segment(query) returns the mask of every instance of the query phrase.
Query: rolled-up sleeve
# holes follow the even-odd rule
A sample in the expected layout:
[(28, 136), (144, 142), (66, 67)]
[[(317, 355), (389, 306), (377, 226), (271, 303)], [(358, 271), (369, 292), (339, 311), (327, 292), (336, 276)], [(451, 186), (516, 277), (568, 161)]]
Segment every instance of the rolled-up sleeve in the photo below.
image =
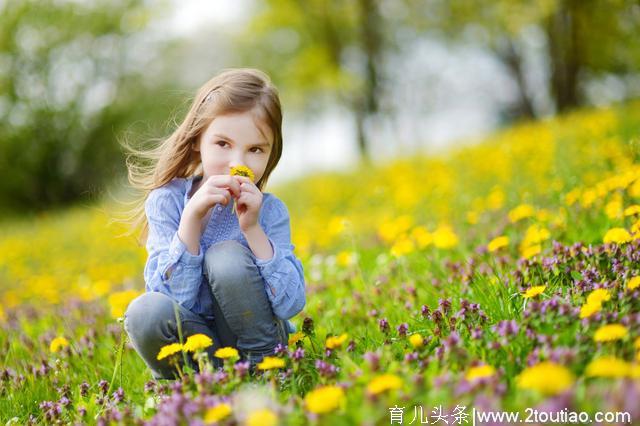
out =
[(291, 243), (290, 232), (290, 224), (288, 210), (282, 201), (272, 196), (268, 205), (265, 206), (263, 226), (271, 244), (274, 254), (270, 260), (263, 260), (255, 258), (255, 262), (265, 282), (267, 294), (272, 306), (275, 315), (279, 318), (285, 320), (291, 318), (302, 310), (306, 302), (304, 274), (302, 264), (294, 254), (294, 247)]
[(197, 256), (189, 253), (186, 246), (180, 239), (177, 232), (179, 226), (181, 211), (175, 196), (169, 191), (161, 188), (155, 190), (150, 193), (145, 203), (145, 210), (148, 222), (148, 236), (146, 245), (148, 256), (144, 272), (146, 290), (164, 293), (186, 308), (191, 309), (196, 303), (202, 278), (202, 271), (203, 255), (201, 247)]

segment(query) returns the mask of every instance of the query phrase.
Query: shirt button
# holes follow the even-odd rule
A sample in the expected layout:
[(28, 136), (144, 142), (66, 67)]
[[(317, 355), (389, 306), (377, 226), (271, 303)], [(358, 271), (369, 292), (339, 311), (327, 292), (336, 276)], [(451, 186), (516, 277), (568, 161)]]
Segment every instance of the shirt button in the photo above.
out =
[(217, 211), (221, 211), (223, 209), (222, 206), (217, 206)]

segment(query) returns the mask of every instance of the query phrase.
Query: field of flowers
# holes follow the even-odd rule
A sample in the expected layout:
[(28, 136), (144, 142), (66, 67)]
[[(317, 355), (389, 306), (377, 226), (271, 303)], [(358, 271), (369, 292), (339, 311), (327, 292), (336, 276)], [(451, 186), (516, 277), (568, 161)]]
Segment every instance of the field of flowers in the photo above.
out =
[(438, 154), (340, 174), (315, 176), (271, 190), (289, 205), (295, 248), (305, 267), (308, 306), (293, 320), (299, 331), (252, 375), (231, 348), (218, 353), (225, 367), (215, 371), (200, 354), (209, 342), (196, 336), (162, 353), (173, 358), (196, 356), (201, 364), (200, 374), (185, 366), (178, 381), (155, 381), (125, 338), (120, 318), (129, 302), (144, 289), (142, 274), (146, 254), (133, 237), (118, 236), (126, 229), (110, 220), (119, 207), (111, 202), (0, 224), (0, 354), (0, 420), (7, 424), (99, 423), (104, 424), (352, 424), (472, 424), (473, 411), (518, 411), (522, 418), (535, 412), (539, 423), (579, 413), (593, 417), (597, 412), (629, 413), (610, 423), (640, 422), (640, 136), (640, 102), (609, 109), (583, 111), (542, 122), (518, 125), (480, 142)]

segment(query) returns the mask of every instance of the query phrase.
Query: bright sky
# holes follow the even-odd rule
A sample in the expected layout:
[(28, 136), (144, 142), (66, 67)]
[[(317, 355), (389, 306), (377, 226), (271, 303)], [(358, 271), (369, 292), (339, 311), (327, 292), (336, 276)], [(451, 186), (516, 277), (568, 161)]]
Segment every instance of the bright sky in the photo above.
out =
[(170, 19), (170, 26), (176, 34), (186, 36), (192, 33), (202, 25), (231, 25), (242, 21), (246, 16), (246, 12), (249, 8), (251, 4), (251, 0), (217, 0), (213, 1), (209, 0), (173, 0), (175, 6), (173, 15)]

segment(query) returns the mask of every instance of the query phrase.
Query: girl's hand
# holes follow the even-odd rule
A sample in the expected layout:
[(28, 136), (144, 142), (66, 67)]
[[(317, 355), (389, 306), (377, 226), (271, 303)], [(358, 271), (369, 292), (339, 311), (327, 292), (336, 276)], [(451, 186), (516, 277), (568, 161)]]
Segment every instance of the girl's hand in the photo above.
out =
[(204, 218), (208, 211), (217, 204), (221, 204), (226, 205), (230, 202), (232, 197), (236, 198), (240, 196), (240, 183), (234, 177), (227, 175), (215, 175), (210, 177), (205, 181), (203, 181), (201, 185), (189, 201), (185, 207), (185, 212), (196, 217), (198, 219)]
[(231, 177), (237, 180), (240, 190), (240, 195), (236, 201), (236, 209), (240, 228), (242, 232), (246, 232), (258, 225), (259, 214), (263, 198), (263, 194), (249, 178), (242, 176), (237, 175)]

